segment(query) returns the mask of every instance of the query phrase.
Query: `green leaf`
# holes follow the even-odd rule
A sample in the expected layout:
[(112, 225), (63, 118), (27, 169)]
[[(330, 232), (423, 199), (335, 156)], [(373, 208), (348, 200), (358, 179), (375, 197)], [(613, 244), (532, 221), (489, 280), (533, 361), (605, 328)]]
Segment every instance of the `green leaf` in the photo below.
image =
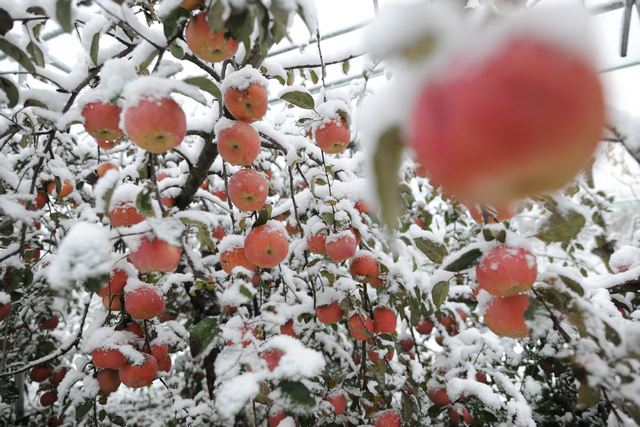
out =
[(210, 8), (207, 16), (208, 24), (210, 29), (214, 34), (219, 33), (225, 30), (225, 22), (223, 18), (224, 10), (224, 6), (223, 1), (216, 1)]
[(593, 388), (586, 384), (581, 384), (578, 391), (578, 400), (576, 406), (576, 410), (583, 411), (591, 407), (599, 402), (601, 397), (601, 392), (600, 388)]
[(200, 89), (212, 95), (218, 99), (218, 100), (222, 100), (222, 95), (220, 90), (218, 86), (214, 82), (203, 76), (199, 77), (194, 77), (185, 79), (184, 82), (198, 87)]
[(45, 65), (44, 55), (42, 51), (37, 44), (34, 43), (30, 41), (26, 48), (27, 51), (35, 64), (41, 67), (44, 67)]
[(348, 60), (344, 62), (343, 62), (342, 66), (342, 70), (344, 74), (348, 74), (350, 68), (350, 64)]
[(143, 215), (147, 217), (153, 216), (153, 211), (151, 203), (151, 192), (146, 189), (139, 193), (136, 202), (136, 206), (139, 212)]
[(561, 275), (559, 275), (560, 278), (565, 285), (566, 285), (573, 291), (577, 294), (582, 297), (584, 296), (584, 290), (581, 285), (581, 284), (565, 276)]
[(108, 414), (108, 417), (111, 422), (121, 427), (125, 427), (126, 426), (126, 422), (121, 416), (114, 414)]
[(457, 272), (468, 269), (472, 267), (478, 262), (479, 258), (483, 255), (481, 250), (476, 248), (466, 252), (454, 261), (448, 264), (444, 269), (446, 271), (453, 272)]
[(36, 107), (46, 109), (50, 109), (47, 105), (40, 101), (35, 99), (29, 98), (24, 103), (24, 107)]
[(195, 325), (190, 334), (190, 338), (189, 342), (193, 358), (202, 354), (202, 358), (207, 355), (201, 353), (223, 332), (219, 327), (219, 319), (212, 317), (206, 317)]
[(558, 213), (551, 214), (544, 227), (547, 230), (534, 236), (547, 243), (554, 242), (564, 242), (569, 240), (577, 235), (585, 224), (585, 218), (575, 211), (571, 211), (565, 216)]
[(243, 285), (241, 285), (239, 289), (240, 294), (241, 294), (248, 298), (249, 302), (253, 297), (253, 295), (250, 290)]
[(57, 0), (56, 5), (56, 17), (60, 25), (65, 32), (69, 33), (73, 30), (71, 15), (71, 0)]
[(294, 84), (295, 79), (295, 75), (293, 71), (289, 70), (288, 72), (287, 70), (287, 78), (286, 82), (287, 86), (290, 86)]
[(334, 217), (332, 213), (330, 212), (325, 212), (321, 214), (321, 216), (323, 220), (327, 225), (332, 226), (334, 223)]
[(75, 414), (76, 421), (80, 420), (93, 408), (94, 402), (93, 400), (85, 400), (83, 403), (76, 407)]
[(414, 240), (416, 245), (418, 249), (422, 252), (433, 262), (437, 264), (442, 264), (443, 260), (448, 254), (447, 248), (444, 244), (430, 240), (426, 238), (419, 237)]
[(310, 70), (310, 76), (313, 84), (317, 84), (319, 80), (319, 78), (317, 74), (314, 70)]
[(608, 324), (607, 322), (603, 322), (605, 327), (605, 335), (608, 341), (612, 343), (616, 346), (620, 346), (621, 342), (621, 339), (619, 333)]
[(170, 53), (176, 58), (182, 60), (184, 57), (184, 50), (174, 41), (170, 44), (169, 49)]
[(231, 37), (237, 42), (241, 42), (249, 39), (253, 31), (254, 25), (254, 15), (250, 9), (244, 9), (239, 12), (232, 13), (226, 22), (226, 27), (228, 30)]
[(271, 33), (275, 44), (279, 43), (283, 38), (287, 36), (286, 30), (289, 17), (289, 12), (283, 8), (279, 7), (277, 2), (272, 2), (270, 9), (273, 15), (273, 24), (271, 28)]
[(18, 47), (14, 45), (5, 39), (3, 37), (0, 41), (0, 50), (4, 52), (8, 56), (16, 61), (27, 71), (31, 73), (35, 73), (35, 68), (28, 55)]
[(400, 128), (396, 126), (389, 129), (380, 137), (376, 151), (374, 155), (374, 168), (376, 176), (376, 188), (380, 202), (381, 208), (381, 216), (383, 220), (391, 230), (397, 228), (397, 217), (401, 204), (400, 194), (398, 186), (398, 170), (400, 165), (403, 148), (401, 136)]
[(271, 205), (267, 205), (267, 206), (261, 209), (258, 213), (258, 218), (254, 224), (253, 223), (253, 228), (257, 227), (258, 226), (266, 224), (269, 220), (271, 216), (272, 207)]
[(311, 110), (315, 108), (315, 103), (313, 97), (308, 93), (300, 91), (292, 91), (284, 94), (279, 98), (282, 100), (288, 102), (301, 108)]
[(90, 57), (94, 65), (98, 65), (98, 61), (99, 43), (101, 33), (97, 32), (93, 37), (90, 49)]
[(449, 281), (440, 281), (433, 287), (432, 292), (432, 298), (435, 306), (438, 310), (447, 298), (449, 290)]
[(303, 8), (299, 5), (298, 4), (297, 12), (298, 14), (302, 19), (305, 24), (309, 30), (310, 32), (312, 29), (312, 25), (309, 24), (308, 19), (305, 15), (304, 12)]
[(3, 36), (13, 28), (13, 20), (10, 14), (5, 10), (0, 8), (0, 35)]
[(307, 387), (302, 383), (298, 381), (292, 381), (284, 380), (279, 383), (277, 388), (288, 401), (289, 405), (287, 405), (291, 411), (295, 413), (304, 414), (314, 407), (316, 403)]
[(14, 83), (10, 80), (4, 77), (0, 77), (0, 88), (6, 95), (9, 101), (8, 108), (12, 108), (16, 106), (19, 100), (19, 93), (18, 89)]
[(179, 7), (171, 12), (163, 21), (163, 28), (165, 36), (168, 40), (171, 39), (177, 35), (182, 32), (182, 27), (184, 23), (191, 17), (191, 13), (187, 10), (183, 8)]

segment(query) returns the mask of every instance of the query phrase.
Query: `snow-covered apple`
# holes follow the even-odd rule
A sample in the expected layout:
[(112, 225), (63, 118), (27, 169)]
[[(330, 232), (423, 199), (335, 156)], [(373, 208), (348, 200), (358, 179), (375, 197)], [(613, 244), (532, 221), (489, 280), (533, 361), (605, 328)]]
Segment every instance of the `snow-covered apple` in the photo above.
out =
[(536, 257), (528, 250), (520, 247), (498, 246), (485, 255), (476, 267), (476, 279), (480, 287), (488, 292), (492, 295), (501, 296), (507, 296), (512, 295), (530, 290), (537, 277), (537, 268)]
[(530, 331), (524, 320), (524, 313), (529, 306), (529, 295), (525, 294), (518, 294), (505, 297), (495, 297), (489, 302), (484, 315), (485, 322), (488, 328), (498, 336), (516, 338), (524, 338), (530, 335)]
[(256, 130), (247, 123), (240, 121), (233, 121), (226, 119), (220, 119), (218, 123), (222, 122), (226, 124), (223, 129), (218, 131), (217, 143), (219, 155), (226, 161), (232, 165), (239, 166), (247, 166), (253, 163), (260, 152), (261, 146), (260, 136)]
[(354, 339), (358, 341), (362, 341), (369, 340), (374, 331), (374, 327), (373, 322), (370, 318), (369, 315), (363, 312), (352, 314), (348, 321), (349, 332)]
[(92, 351), (92, 361), (95, 367), (99, 369), (103, 368), (107, 368), (111, 369), (118, 370), (128, 363), (124, 355), (116, 348), (99, 347)]
[(98, 176), (98, 177), (102, 177), (110, 170), (114, 170), (119, 171), (119, 167), (113, 163), (109, 162), (106, 162), (101, 164), (96, 168), (96, 172)]
[(162, 315), (166, 309), (165, 300), (159, 288), (149, 284), (142, 284), (125, 293), (125, 307), (128, 313), (136, 320), (147, 320)]
[[(591, 157), (602, 135), (605, 113), (603, 92), (598, 70), (591, 60), (559, 43), (528, 33), (511, 34), (483, 55), (466, 55), (474, 60), (460, 57), (449, 61), (429, 77), (429, 81), (418, 91), (410, 121), (409, 138), (419, 163), (425, 166), (429, 175), (450, 195), (465, 201), (499, 205), (562, 187), (583, 168)], [(460, 72), (464, 66), (470, 72)]]
[(261, 119), (266, 114), (268, 107), (268, 91), (266, 87), (259, 82), (249, 83), (248, 87), (239, 86), (227, 88), (224, 94), (224, 100), (225, 106), (231, 115), (238, 120), (248, 123), (252, 123)]
[(284, 354), (281, 350), (274, 348), (265, 351), (259, 356), (266, 361), (269, 371), (273, 371), (277, 367), (279, 363), (281, 358)]
[(373, 313), (374, 333), (379, 334), (384, 333), (391, 334), (396, 331), (397, 321), (397, 316), (395, 312), (389, 308), (383, 307), (376, 307)]
[(272, 268), (279, 264), (286, 259), (289, 251), (289, 244), (286, 232), (281, 224), (272, 220), (263, 225), (253, 228), (246, 238), (244, 248), (247, 259), (252, 263), (261, 268)]
[(66, 179), (61, 183), (61, 187), (59, 193), (56, 192), (56, 185), (55, 181), (50, 182), (47, 186), (47, 192), (51, 195), (56, 197), (60, 199), (65, 197), (72, 193), (74, 186), (70, 180)]
[(129, 276), (124, 270), (117, 268), (111, 271), (109, 278), (106, 284), (101, 287), (98, 292), (97, 292), (99, 296), (118, 295), (124, 293), (124, 289), (126, 285)]
[(241, 169), (233, 174), (229, 180), (228, 185), (228, 190), (229, 196), (234, 206), (243, 211), (255, 211), (261, 208), (265, 203), (267, 199), (269, 189), (268, 182), (263, 174), (253, 169)]
[(461, 420), (466, 424), (471, 424), (473, 418), (465, 406), (460, 407), (462, 408), (457, 408), (453, 407), (449, 409), (449, 416), (452, 423), (459, 424)]
[(354, 279), (364, 283), (371, 283), (376, 279), (380, 272), (378, 260), (370, 252), (360, 251), (355, 254), (351, 261), (350, 272)]
[(132, 365), (128, 363), (119, 369), (119, 377), (121, 382), (127, 386), (133, 388), (140, 388), (151, 384), (155, 378), (158, 371), (157, 360), (152, 356), (145, 353), (141, 353), (142, 357), (144, 357), (144, 362), (139, 365)]
[(345, 411), (347, 406), (347, 402), (344, 393), (339, 391), (336, 391), (329, 394), (325, 399), (325, 400), (331, 404), (334, 408), (335, 415), (342, 415)]
[[(214, 63), (223, 61), (234, 56), (238, 49), (238, 44), (232, 37), (225, 37), (225, 32), (213, 33), (209, 26), (206, 12), (202, 12), (190, 19), (186, 27), (185, 34), (185, 39), (190, 50), (199, 58), (205, 61)], [(199, 7), (198, 1), (188, 0), (192, 2), (187, 5), (187, 9), (192, 10)]]
[(311, 233), (307, 234), (306, 239), (308, 247), (310, 252), (316, 254), (322, 254), (326, 253), (326, 244), (327, 232), (323, 230), (316, 235)]
[(420, 319), (420, 321), (415, 326), (416, 331), (422, 334), (426, 335), (430, 334), (433, 328), (433, 322), (429, 319), (424, 317)]
[(333, 119), (325, 123), (320, 124), (315, 131), (315, 139), (317, 144), (321, 150), (328, 154), (335, 154), (343, 152), (347, 147), (351, 138), (351, 133), (349, 128), (344, 119), (340, 118), (336, 119)]
[(273, 409), (273, 407), (271, 411), (270, 411), (268, 419), (269, 427), (278, 427), (282, 422), (288, 418), (292, 420), (296, 427), (299, 427), (300, 425), (297, 419), (294, 415), (287, 414), (287, 413), (280, 409)]
[(344, 261), (354, 256), (356, 252), (358, 241), (355, 234), (352, 229), (347, 229), (336, 233), (331, 233), (326, 239), (325, 244), (326, 252), (330, 259), (336, 262)]
[(388, 409), (390, 410), (381, 411), (375, 414), (373, 418), (373, 427), (401, 427), (401, 419), (400, 415), (397, 410), (392, 409)]
[(344, 313), (338, 301), (333, 301), (331, 304), (327, 305), (318, 306), (316, 309), (316, 314), (319, 321), (324, 324), (330, 324), (338, 322), (342, 320), (344, 316)]
[(124, 116), (125, 130), (130, 140), (140, 147), (152, 153), (164, 153), (180, 145), (186, 135), (186, 116), (179, 104), (170, 98), (161, 98), (145, 97), (126, 109)]
[(124, 134), (119, 125), (122, 109), (114, 104), (99, 101), (86, 104), (81, 112), (84, 119), (84, 125), (86, 132), (95, 138), (100, 141), (115, 141), (121, 138)]
[(440, 406), (445, 406), (450, 403), (450, 399), (447, 393), (445, 388), (439, 387), (435, 387), (437, 388), (432, 388), (428, 389), (427, 394), (429, 398), (435, 405)]
[(140, 241), (138, 247), (130, 254), (129, 258), (132, 264), (137, 268), (140, 273), (157, 272), (172, 272), (177, 268), (180, 262), (182, 254), (182, 250), (178, 247), (171, 245), (165, 241), (155, 237), (150, 242), (147, 237), (143, 237)]
[(233, 269), (237, 267), (242, 267), (248, 270), (252, 271), (256, 271), (256, 266), (247, 259), (244, 248), (245, 247), (239, 246), (235, 247), (232, 247), (220, 252), (220, 262), (223, 270), (229, 274), (233, 274)]

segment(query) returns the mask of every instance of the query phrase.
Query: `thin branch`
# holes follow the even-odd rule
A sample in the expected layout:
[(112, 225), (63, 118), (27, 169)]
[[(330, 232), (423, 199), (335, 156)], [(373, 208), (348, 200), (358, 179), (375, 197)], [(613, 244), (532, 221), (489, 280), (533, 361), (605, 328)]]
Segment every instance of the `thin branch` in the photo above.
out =
[[(324, 70), (325, 66), (332, 65), (340, 63), (356, 58), (360, 57), (364, 55), (364, 53), (358, 53), (356, 54), (352, 54), (345, 58), (326, 62), (322, 62), (322, 55), (320, 58), (320, 63), (315, 64), (311, 64), (297, 65), (282, 67), (286, 70), (300, 69), (311, 68), (316, 68), (320, 67)], [(323, 71), (323, 87), (324, 85), (324, 75), (327, 71)], [(362, 78), (362, 76), (359, 77)]]

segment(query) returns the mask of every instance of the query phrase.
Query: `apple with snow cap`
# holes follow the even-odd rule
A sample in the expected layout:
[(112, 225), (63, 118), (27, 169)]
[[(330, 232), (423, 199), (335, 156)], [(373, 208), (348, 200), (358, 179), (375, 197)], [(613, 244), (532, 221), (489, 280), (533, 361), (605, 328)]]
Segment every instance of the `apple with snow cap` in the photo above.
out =
[(180, 145), (186, 135), (186, 116), (179, 104), (169, 97), (156, 98), (151, 96), (146, 96), (139, 99), (125, 110), (124, 116), (125, 130), (130, 140), (140, 147), (151, 153), (164, 153)]
[[(202, 12), (190, 19), (186, 27), (185, 34), (185, 39), (190, 50), (199, 58), (205, 61), (214, 63), (223, 61), (234, 56), (238, 49), (238, 44), (232, 37), (225, 37), (225, 32), (214, 33), (210, 30), (206, 12)], [(199, 5), (196, 1), (192, 1), (187, 5), (189, 9), (194, 9)]]
[(248, 123), (252, 123), (259, 120), (266, 114), (268, 107), (268, 92), (267, 88), (268, 82), (258, 71), (248, 66), (230, 75), (224, 82), (221, 89), (224, 95), (224, 102), (225, 106), (231, 115), (238, 120)]

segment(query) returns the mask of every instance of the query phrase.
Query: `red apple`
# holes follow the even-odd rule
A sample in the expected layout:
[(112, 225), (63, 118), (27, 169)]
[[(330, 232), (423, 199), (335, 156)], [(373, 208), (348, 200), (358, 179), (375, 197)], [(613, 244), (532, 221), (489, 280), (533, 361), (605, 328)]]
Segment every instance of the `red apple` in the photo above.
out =
[(281, 350), (273, 348), (265, 351), (259, 356), (267, 362), (268, 370), (273, 371), (277, 367), (279, 363), (281, 358), (284, 354)]
[(332, 233), (327, 237), (325, 245), (327, 254), (329, 258), (336, 262), (344, 261), (354, 256), (358, 245), (355, 233), (350, 228), (337, 233)]
[(528, 33), (522, 35), (512, 34), (504, 41), (474, 61), (460, 57), (429, 76), (428, 84), (419, 90), (410, 120), (409, 139), (419, 162), (425, 166), (430, 176), (441, 185), (446, 193), (463, 200), (488, 204), (499, 205), (562, 187), (586, 165), (601, 138), (605, 114), (603, 93), (598, 70), (590, 61), (557, 43)]
[(475, 376), (476, 380), (477, 381), (486, 384), (487, 382), (487, 377), (485, 373), (481, 372), (477, 372)]
[(428, 389), (427, 394), (430, 400), (436, 405), (441, 407), (449, 404), (450, 400), (445, 388), (431, 388), (433, 389)]
[(322, 254), (326, 253), (326, 246), (327, 231), (322, 231), (316, 235), (309, 233), (306, 237), (307, 244), (310, 252), (316, 254)]
[(227, 195), (225, 191), (223, 190), (215, 190), (217, 191), (212, 191), (211, 194), (218, 197), (221, 201), (226, 202), (227, 200)]
[[(368, 350), (368, 356), (372, 363), (375, 364), (377, 363), (378, 359), (379, 356), (377, 351), (370, 350), (369, 352)], [(388, 351), (384, 356), (384, 360), (388, 361), (392, 360), (394, 355), (394, 351)]]
[(283, 335), (287, 335), (291, 336), (295, 338), (298, 338), (298, 336), (295, 332), (293, 328), (293, 319), (290, 319), (290, 320), (280, 327), (280, 333)]
[(393, 409), (377, 412), (373, 418), (373, 427), (401, 427), (401, 418), (399, 412)]
[(205, 7), (204, 0), (183, 0), (179, 7), (181, 7), (187, 10), (192, 10), (201, 9)]
[(269, 221), (266, 224), (253, 228), (245, 240), (244, 248), (247, 259), (252, 263), (261, 268), (271, 268), (276, 266), (286, 259), (289, 249), (289, 245), (286, 232), (283, 228), (281, 224), (275, 221)]
[(370, 253), (364, 251), (360, 251), (352, 259), (350, 267), (350, 272), (354, 279), (364, 283), (371, 283), (376, 279), (380, 272), (378, 260)]
[(376, 307), (373, 313), (374, 333), (378, 334), (385, 333), (392, 334), (395, 332), (397, 324), (397, 317), (394, 311), (388, 308), (382, 307)]
[[(451, 422), (455, 424), (459, 424), (461, 420), (463, 420), (465, 424), (471, 424), (473, 418), (466, 408), (466, 407), (462, 406), (460, 413), (457, 408), (449, 408), (449, 415)], [(462, 418), (461, 417), (462, 414)]]
[(101, 164), (96, 168), (96, 172), (99, 177), (103, 177), (109, 170), (114, 170), (119, 171), (119, 167), (113, 163), (107, 162)]
[(320, 149), (326, 153), (331, 154), (335, 154), (343, 152), (347, 147), (351, 139), (351, 133), (349, 128), (344, 119), (341, 118), (337, 119), (333, 119), (329, 122), (323, 123), (315, 130), (315, 140)]
[(537, 277), (537, 268), (536, 257), (529, 251), (523, 248), (503, 246), (498, 246), (485, 255), (476, 267), (476, 279), (481, 288), (493, 295), (500, 296), (507, 296), (512, 295), (530, 290)]
[(423, 317), (418, 323), (415, 327), (416, 331), (422, 334), (426, 335), (430, 334), (433, 328), (433, 324), (431, 320)]
[(151, 354), (156, 360), (159, 364), (165, 360), (168, 356), (168, 344), (163, 342), (164, 343), (159, 343), (151, 345)]
[(494, 297), (487, 307), (484, 317), (485, 322), (488, 328), (498, 336), (516, 338), (524, 338), (529, 336), (530, 332), (524, 320), (524, 313), (529, 305), (529, 296), (526, 294), (518, 294), (505, 297)]
[(332, 393), (327, 396), (325, 400), (331, 404), (334, 408), (335, 415), (342, 415), (345, 411), (347, 406), (347, 402), (344, 393), (338, 391)]
[(165, 309), (165, 300), (161, 290), (152, 285), (146, 284), (142, 284), (131, 291), (125, 293), (125, 307), (128, 313), (136, 320), (146, 320), (154, 318), (164, 313)]
[(517, 214), (517, 210), (512, 204), (498, 206), (496, 207), (489, 205), (485, 206), (471, 203), (466, 205), (473, 220), (480, 225), (484, 224), (483, 210), (487, 213), (487, 219), (488, 223), (493, 223), (500, 222), (508, 220)]
[(127, 108), (125, 112), (125, 130), (131, 141), (140, 147), (152, 153), (164, 153), (180, 145), (186, 134), (186, 116), (181, 107), (171, 98), (162, 98), (144, 97), (136, 104)]
[(59, 322), (59, 318), (57, 315), (53, 315), (50, 319), (46, 320), (41, 320), (39, 324), (39, 328), (42, 330), (52, 330), (56, 328), (58, 326)]
[(252, 123), (261, 119), (266, 114), (268, 107), (268, 91), (266, 87), (257, 82), (252, 83), (248, 80), (249, 84), (245, 87), (228, 87), (224, 94), (224, 100), (225, 106), (231, 115), (238, 120), (248, 123)]
[(119, 325), (116, 329), (116, 331), (126, 331), (134, 333), (134, 334), (140, 338), (144, 338), (144, 333), (142, 329), (139, 324), (135, 321), (131, 321), (131, 323), (130, 323), (125, 326), (125, 324), (123, 323)]
[(219, 226), (212, 230), (212, 237), (218, 240), (222, 240), (226, 235), (226, 233), (222, 227), (222, 226), (219, 225)]
[(124, 289), (126, 285), (129, 276), (124, 270), (117, 268), (112, 270), (107, 283), (99, 289), (98, 294), (99, 296), (118, 295), (124, 293)]
[(56, 386), (60, 384), (65, 377), (69, 369), (63, 368), (60, 369), (57, 369), (53, 374), (50, 381), (52, 385)]
[(163, 361), (158, 364), (158, 371), (161, 372), (169, 372), (170, 368), (171, 370), (172, 362), (171, 357), (166, 357)]
[(111, 369), (104, 369), (96, 372), (96, 378), (99, 384), (101, 393), (106, 394), (117, 391), (121, 383), (119, 376), (119, 371)]
[(120, 227), (128, 227), (139, 223), (145, 220), (147, 218), (139, 213), (135, 205), (135, 202), (125, 202), (116, 204), (109, 212), (110, 225), (115, 228)]
[(30, 374), (30, 379), (35, 382), (42, 382), (48, 379), (52, 371), (51, 368), (41, 365), (37, 365), (31, 369)]
[(403, 352), (407, 352), (411, 351), (414, 347), (415, 343), (412, 337), (411, 337), (407, 335), (401, 338), (399, 338), (399, 342), (401, 349)]
[(61, 185), (60, 193), (56, 194), (56, 184), (54, 181), (50, 182), (47, 186), (47, 191), (50, 195), (55, 196), (59, 199), (63, 198), (67, 196), (72, 192), (74, 187), (72, 182), (66, 178)]
[(127, 386), (133, 388), (140, 388), (151, 384), (155, 378), (158, 370), (157, 361), (153, 356), (143, 353), (142, 354), (145, 360), (142, 365), (136, 366), (131, 365), (128, 363), (119, 370), (119, 377), (121, 382)]
[(177, 268), (181, 260), (182, 252), (180, 248), (171, 245), (165, 241), (155, 237), (151, 242), (144, 236), (140, 242), (139, 246), (136, 250), (132, 252), (129, 258), (132, 264), (137, 268), (140, 273), (155, 272), (172, 272)]
[(241, 169), (232, 175), (228, 183), (228, 193), (233, 205), (242, 211), (255, 211), (260, 209), (266, 202), (269, 190), (268, 182), (263, 174), (257, 171), (250, 169)]
[(50, 406), (52, 405), (57, 401), (57, 397), (55, 393), (51, 391), (48, 391), (43, 394), (40, 399), (40, 402), (42, 406)]
[(256, 272), (256, 266), (246, 258), (244, 247), (235, 247), (229, 248), (220, 254), (220, 262), (223, 269), (228, 274), (232, 274), (235, 267), (242, 267), (248, 270)]
[(119, 140), (123, 135), (123, 131), (119, 128), (120, 116), (123, 109), (113, 104), (98, 101), (86, 104), (81, 112), (85, 120), (84, 125), (86, 132), (98, 140), (103, 141), (110, 141)]
[(295, 423), (295, 427), (299, 427), (300, 425), (296, 417), (292, 415), (288, 414), (281, 410), (276, 409), (272, 409), (268, 416), (269, 427), (278, 427), (282, 421), (288, 418), (292, 418)]
[[(223, 61), (234, 56), (238, 48), (238, 44), (233, 38), (229, 37), (225, 39), (225, 33), (223, 32), (213, 34), (208, 23), (206, 12), (202, 12), (190, 19), (185, 30), (185, 39), (190, 50), (199, 58), (205, 61), (214, 63)], [(189, 7), (194, 4), (188, 4)]]
[(261, 147), (261, 143), (259, 135), (257, 131), (247, 123), (240, 121), (233, 121), (225, 119), (220, 119), (219, 123), (224, 120), (225, 128), (218, 133), (217, 142), (219, 155), (226, 161), (232, 165), (239, 166), (247, 166), (253, 163), (260, 152)]
[(120, 298), (120, 295), (104, 295), (106, 296), (102, 296), (102, 301), (104, 306), (107, 310), (116, 311), (121, 311), (122, 309), (122, 302)]
[(350, 317), (348, 321), (349, 331), (351, 335), (355, 340), (360, 341), (364, 341), (369, 339), (374, 330), (374, 326), (372, 321), (368, 315), (364, 312), (360, 312), (355, 314)]
[(92, 361), (95, 367), (99, 369), (102, 368), (106, 368), (118, 370), (123, 366), (128, 363), (126, 358), (124, 356), (118, 349), (108, 348), (101, 347), (93, 350), (92, 355)]
[(338, 301), (333, 301), (330, 305), (318, 306), (316, 309), (316, 315), (319, 321), (324, 324), (329, 324), (336, 323), (342, 320), (344, 316), (344, 312), (340, 306)]

